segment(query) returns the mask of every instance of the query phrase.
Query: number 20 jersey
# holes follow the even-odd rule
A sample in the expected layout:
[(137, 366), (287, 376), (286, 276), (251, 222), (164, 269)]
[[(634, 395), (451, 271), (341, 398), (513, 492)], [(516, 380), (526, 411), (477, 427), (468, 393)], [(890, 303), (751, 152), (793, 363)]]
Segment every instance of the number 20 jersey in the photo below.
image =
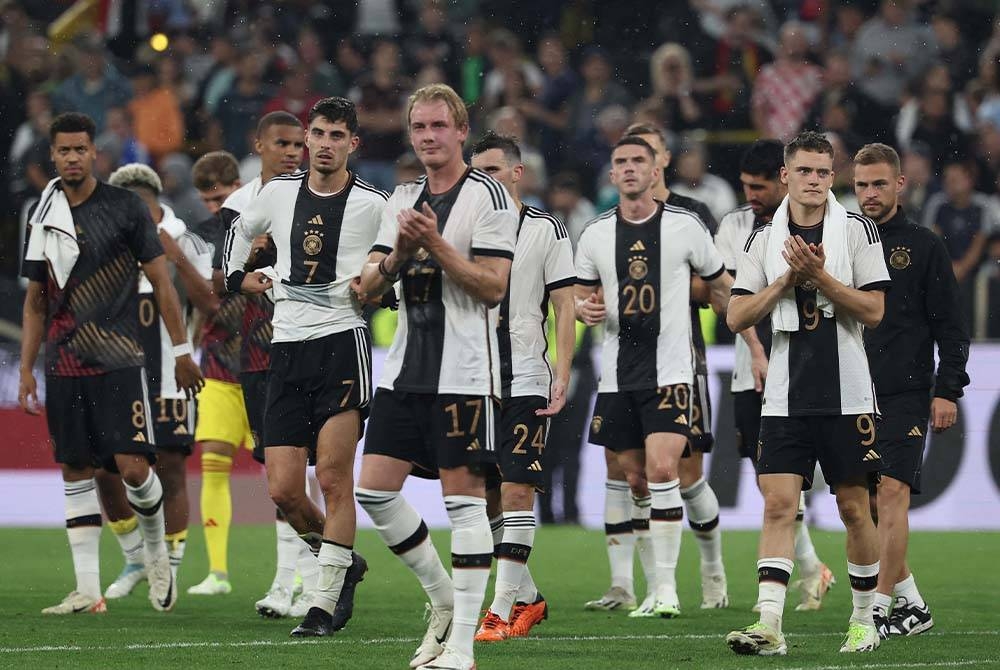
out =
[(652, 217), (642, 222), (631, 222), (624, 219), (617, 208), (598, 217), (584, 231), (577, 246), (576, 267), (578, 284), (603, 287), (606, 315), (599, 393), (656, 389), (668, 385), (693, 383), (693, 358), (691, 341), (690, 296), (690, 277), (692, 270), (706, 280), (716, 279), (724, 272), (723, 260), (713, 244), (710, 233), (697, 216), (686, 210), (661, 203)]

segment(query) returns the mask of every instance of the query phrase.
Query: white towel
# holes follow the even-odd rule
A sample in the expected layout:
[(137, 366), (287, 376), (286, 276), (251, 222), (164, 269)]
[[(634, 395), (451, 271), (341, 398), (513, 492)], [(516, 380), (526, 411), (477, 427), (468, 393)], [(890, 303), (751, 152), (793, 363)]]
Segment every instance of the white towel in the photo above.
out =
[[(166, 233), (177, 242), (186, 233), (187, 227), (183, 220), (177, 218), (172, 209), (167, 204), (159, 203), (163, 213), (162, 220), (156, 226), (158, 232), (162, 231)], [(152, 293), (153, 289), (152, 285), (149, 281), (144, 272), (140, 271), (139, 276), (139, 293)], [(172, 265), (170, 267), (171, 276), (174, 276), (175, 272)]]
[[(822, 241), (826, 258), (824, 269), (842, 284), (849, 286), (854, 285), (847, 239), (848, 226), (846, 209), (839, 203), (831, 192), (828, 196), (823, 225)], [(788, 265), (780, 253), (784, 250), (784, 242), (789, 236), (789, 197), (786, 196), (773, 216), (765, 260), (765, 274), (769, 286), (788, 270)], [(793, 332), (799, 330), (799, 317), (794, 290), (788, 290), (779, 300), (771, 315), (773, 328), (778, 331)], [(834, 316), (834, 304), (821, 292), (817, 292), (817, 307), (827, 319)]]
[(31, 231), (24, 260), (48, 262), (52, 276), (60, 289), (64, 288), (79, 256), (80, 251), (76, 236), (76, 231), (68, 201), (61, 187), (61, 179), (55, 178), (48, 183), (30, 220)]

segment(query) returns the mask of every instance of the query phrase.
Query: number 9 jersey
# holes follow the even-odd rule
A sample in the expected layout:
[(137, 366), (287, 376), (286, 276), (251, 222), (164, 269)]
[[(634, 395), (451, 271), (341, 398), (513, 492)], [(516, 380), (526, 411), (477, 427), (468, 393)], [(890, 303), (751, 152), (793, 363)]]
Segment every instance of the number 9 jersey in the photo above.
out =
[(626, 221), (617, 208), (602, 215), (587, 226), (580, 238), (575, 259), (578, 283), (587, 286), (603, 286), (606, 315), (599, 393), (656, 389), (675, 384), (692, 384), (694, 363), (691, 344), (690, 295), (690, 276), (692, 271), (709, 281), (725, 272), (723, 261), (703, 223), (689, 211), (660, 203), (652, 218), (639, 222)]

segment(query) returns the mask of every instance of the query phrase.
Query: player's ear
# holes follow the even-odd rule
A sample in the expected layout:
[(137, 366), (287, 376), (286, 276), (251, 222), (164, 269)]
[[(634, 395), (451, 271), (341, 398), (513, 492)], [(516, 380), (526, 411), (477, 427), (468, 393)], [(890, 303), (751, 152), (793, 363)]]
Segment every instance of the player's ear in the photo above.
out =
[(788, 182), (788, 170), (785, 166), (781, 166), (779, 174), (779, 179), (780, 183), (787, 186)]
[(897, 193), (901, 193), (905, 190), (906, 184), (906, 177), (900, 173), (897, 178)]
[(358, 147), (360, 143), (360, 138), (357, 134), (352, 134), (349, 149), (349, 153), (353, 153)]
[(515, 183), (519, 182), (522, 178), (524, 173), (524, 164), (518, 164), (512, 168), (513, 182)]

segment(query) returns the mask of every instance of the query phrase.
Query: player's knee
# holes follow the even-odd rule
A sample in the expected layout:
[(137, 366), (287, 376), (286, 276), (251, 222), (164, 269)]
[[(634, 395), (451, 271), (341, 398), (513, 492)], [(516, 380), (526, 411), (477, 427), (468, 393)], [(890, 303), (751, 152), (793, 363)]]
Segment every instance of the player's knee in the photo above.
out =
[(838, 499), (838, 509), (843, 523), (848, 527), (864, 523), (871, 523), (871, 515), (868, 503), (867, 498), (859, 498), (853, 497), (848, 499)]
[(627, 471), (624, 476), (629, 486), (633, 496), (638, 497), (645, 497), (649, 495), (648, 484), (645, 474), (637, 471)]
[(878, 508), (882, 510), (897, 509), (902, 506), (908, 507), (910, 499), (910, 487), (905, 483), (889, 477), (883, 477), (879, 484), (877, 491), (877, 502)]
[(317, 468), (316, 474), (317, 480), (326, 499), (335, 498), (339, 499), (348, 496), (352, 495), (354, 487), (353, 474), (350, 469), (346, 468), (327, 467), (322, 469)]
[(503, 511), (525, 511), (533, 509), (534, 498), (533, 489), (530, 485), (505, 485), (502, 491), (502, 505)]
[(305, 492), (287, 482), (279, 481), (269, 481), (268, 486), (270, 496), (273, 503), (280, 509), (286, 512), (291, 509), (295, 509), (297, 505), (305, 499)]
[(773, 524), (778, 523), (794, 523), (798, 510), (798, 494), (790, 495), (783, 491), (768, 491), (763, 493), (764, 503), (764, 522)]
[(132, 487), (138, 487), (143, 485), (149, 477), (150, 468), (148, 462), (144, 459), (133, 458), (128, 460), (120, 459), (117, 463), (117, 465), (123, 481), (128, 485)]

